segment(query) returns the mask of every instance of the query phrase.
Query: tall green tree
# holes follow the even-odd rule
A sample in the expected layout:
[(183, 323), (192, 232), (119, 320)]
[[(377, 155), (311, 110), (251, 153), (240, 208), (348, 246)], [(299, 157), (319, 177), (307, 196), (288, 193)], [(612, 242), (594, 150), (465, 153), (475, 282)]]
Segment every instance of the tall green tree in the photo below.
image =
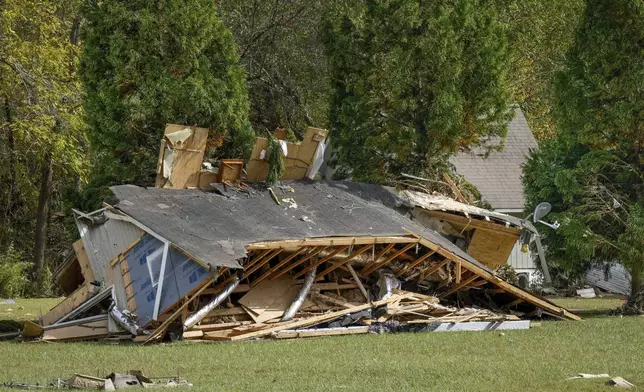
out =
[(530, 209), (536, 202), (546, 200), (552, 202), (562, 227), (548, 238), (548, 249), (555, 261), (565, 260), (571, 268), (588, 265), (594, 261), (616, 261), (622, 263), (632, 271), (632, 290), (634, 295), (642, 289), (642, 272), (644, 268), (644, 103), (642, 96), (644, 81), (644, 3), (638, 0), (587, 0), (585, 16), (574, 45), (567, 56), (566, 66), (556, 79), (558, 132), (556, 140), (545, 144), (532, 156), (525, 169), (525, 183)]
[(556, 127), (554, 109), (556, 103), (554, 81), (555, 74), (563, 67), (566, 54), (573, 43), (585, 9), (585, 0), (497, 0), (501, 22), (506, 26), (509, 34), (509, 43), (511, 63), (509, 75), (511, 89), (514, 103), (519, 104), (524, 113), (537, 140), (547, 140), (556, 137)]
[(81, 117), (80, 86), (77, 74), (77, 2), (7, 0), (0, 2), (0, 181), (0, 196), (2, 221), (0, 225), (0, 256), (7, 251), (14, 256), (17, 251), (22, 258), (33, 260), (33, 273), (37, 291), (43, 291), (48, 245), (64, 242), (60, 222), (54, 225), (54, 231), (48, 230), (52, 206), (58, 213), (62, 189), (85, 175), (83, 150), (84, 140)]
[(321, 35), (321, 22), (329, 5), (326, 0), (290, 0), (256, 1), (223, 0), (218, 3), (225, 24), (231, 29), (238, 46), (241, 63), (246, 71), (251, 107), (251, 119), (254, 129), (272, 132), (277, 127), (282, 127), (292, 130), (294, 134), (303, 134), (307, 126), (327, 127), (329, 87), (329, 78), (327, 60)]
[(364, 0), (357, 2), (337, 2), (326, 23), (326, 44), (331, 66), (333, 92), (330, 119), (333, 145), (336, 149), (340, 166), (347, 167), (354, 179), (383, 182), (403, 171), (427, 175), (429, 170), (445, 164), (447, 156), (462, 147), (478, 145), (487, 138), (504, 135), (509, 117), (509, 95), (508, 80), (509, 58), (506, 28), (499, 22), (497, 8), (488, 1), (472, 1)]
[(248, 120), (249, 104), (245, 77), (232, 34), (221, 22), (214, 0), (119, 0), (105, 1), (89, 0), (84, 10), (85, 22), (82, 31), (83, 46), (81, 72), (87, 96), (85, 103), (93, 163), (93, 183), (103, 185), (118, 183), (153, 184), (158, 148), (166, 123), (176, 123), (210, 128), (215, 132), (227, 132), (227, 141), (220, 155), (243, 156), (252, 144), (252, 129)]

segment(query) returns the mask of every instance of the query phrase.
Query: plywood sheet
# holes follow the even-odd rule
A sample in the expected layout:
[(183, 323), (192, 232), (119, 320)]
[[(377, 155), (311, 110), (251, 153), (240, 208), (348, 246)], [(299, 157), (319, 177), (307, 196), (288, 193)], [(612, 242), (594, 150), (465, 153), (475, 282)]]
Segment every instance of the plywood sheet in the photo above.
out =
[[(304, 178), (313, 160), (318, 144), (326, 139), (328, 132), (327, 130), (309, 127), (301, 143), (287, 143), (287, 149), (288, 153), (285, 159), (285, 169), (281, 180), (295, 180)], [(267, 161), (260, 159), (262, 150), (267, 150), (268, 146), (268, 139), (264, 138), (257, 138), (251, 157), (247, 165), (248, 182), (261, 182), (265, 181), (267, 176), (269, 167)]]
[(45, 326), (52, 324), (66, 315), (76, 308), (90, 297), (89, 285), (83, 285), (71, 294), (42, 317), (42, 325)]
[[(179, 189), (191, 187), (198, 187), (201, 168), (207, 144), (209, 129), (172, 124), (166, 125), (158, 166), (157, 164), (157, 172), (156, 187)], [(164, 167), (166, 161), (171, 168), (169, 179), (164, 176)], [(184, 135), (190, 133), (189, 137), (176, 138), (172, 135)]]
[(94, 273), (91, 266), (82, 240), (77, 240), (79, 241), (74, 242), (73, 247), (79, 264), (81, 268), (82, 275), (87, 283), (91, 282), (95, 280)]
[(508, 259), (517, 240), (516, 237), (499, 232), (500, 233), (477, 229), (474, 234), (466, 252), (481, 263), (494, 270), (507, 263)]
[(44, 333), (42, 339), (46, 341), (59, 340), (79, 340), (96, 338), (106, 336), (109, 334), (108, 327), (108, 320), (106, 316), (105, 319), (82, 324), (69, 326), (47, 330)]
[(255, 322), (263, 322), (274, 318), (281, 317), (285, 310), (288, 308), (299, 289), (292, 277), (285, 276), (275, 280), (265, 280), (253, 288), (238, 301), (244, 307)]

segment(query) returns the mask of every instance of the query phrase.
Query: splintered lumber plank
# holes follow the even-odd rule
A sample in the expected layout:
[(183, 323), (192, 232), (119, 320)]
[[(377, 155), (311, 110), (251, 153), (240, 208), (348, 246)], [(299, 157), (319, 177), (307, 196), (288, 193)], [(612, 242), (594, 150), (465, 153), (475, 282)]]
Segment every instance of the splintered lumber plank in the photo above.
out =
[(230, 322), (213, 324), (197, 325), (191, 328), (191, 330), (198, 330), (206, 332), (217, 330), (233, 328), (245, 325), (248, 325), (252, 323), (251, 321), (242, 321), (238, 322)]
[(303, 247), (298, 250), (290, 255), (273, 267), (271, 268), (261, 276), (253, 281), (251, 285), (254, 286), (258, 284), (265, 279), (271, 275), (289, 262), (296, 257), (310, 248)]
[(369, 302), (370, 300), (369, 294), (363, 285), (359, 277), (353, 268), (350, 262), (346, 266), (360, 290), (366, 301)]
[(204, 283), (202, 287), (193, 294), (190, 298), (186, 299), (182, 305), (163, 322), (160, 326), (156, 328), (154, 332), (146, 339), (144, 343), (147, 343), (159, 337), (172, 322), (178, 317), (182, 314), (183, 309), (187, 307), (194, 299), (199, 297), (203, 291), (204, 291), (217, 279), (218, 275), (216, 275), (211, 277)]
[(308, 246), (312, 246), (316, 247), (323, 246), (362, 245), (370, 244), (374, 245), (379, 244), (387, 244), (418, 243), (418, 238), (407, 236), (395, 236), (379, 237), (366, 236), (362, 237), (339, 237), (317, 238), (313, 238), (298, 240), (290, 240), (266, 242), (260, 242), (247, 245), (246, 249), (250, 251), (252, 250), (271, 249), (280, 247), (285, 248), (296, 248)]
[(377, 262), (378, 259), (374, 260), (374, 264), (365, 271), (363, 271), (363, 276), (366, 276), (378, 269), (389, 263), (402, 254), (416, 245), (415, 243), (410, 243), (390, 256), (382, 262)]
[(450, 261), (449, 259), (446, 259), (434, 265), (421, 273), (417, 283), (421, 282), (436, 272)]
[(461, 277), (462, 273), (461, 263), (460, 261), (456, 261), (455, 263), (456, 267), (456, 273), (455, 271), (456, 277), (455, 283), (456, 282), (458, 285), (461, 281)]
[(350, 247), (346, 245), (342, 246), (334, 251), (330, 254), (323, 258), (316, 261), (298, 273), (294, 275), (294, 278), (297, 278), (303, 275), (312, 270), (318, 266), (329, 260), (338, 254), (344, 251)]
[(266, 249), (253, 259), (246, 265), (244, 265), (244, 269), (247, 269), (251, 267), (256, 263), (261, 260), (269, 253), (274, 249)]
[(65, 340), (75, 340), (92, 339), (102, 337), (109, 335), (107, 316), (104, 319), (90, 322), (84, 324), (80, 324), (46, 330), (45, 330), (42, 338), (44, 341)]
[(507, 227), (504, 225), (477, 219), (473, 219), (441, 211), (425, 211), (425, 213), (437, 219), (449, 222), (453, 222), (473, 228), (488, 231), (513, 235), (517, 237), (517, 240), (520, 233), (520, 228), (514, 227)]
[(268, 328), (253, 332), (232, 337), (231, 340), (235, 341), (264, 336), (269, 335), (275, 332), (287, 329), (293, 329), (305, 326), (313, 325), (333, 319), (337, 317), (371, 308), (380, 306), (409, 297), (409, 295), (401, 295), (395, 294), (386, 299), (337, 311), (297, 321), (284, 325)]
[(204, 335), (204, 331), (200, 330), (193, 330), (189, 331), (184, 331), (183, 334), (183, 338), (186, 339), (191, 339), (202, 338)]
[(313, 300), (314, 299), (318, 299), (324, 302), (330, 303), (342, 307), (347, 308), (351, 308), (355, 306), (345, 301), (340, 300), (323, 294), (317, 293), (312, 293)]
[(287, 273), (294, 268), (303, 263), (318, 255), (320, 253), (328, 247), (322, 247), (308, 254), (308, 255), (301, 259), (293, 263), (288, 267), (280, 272), (276, 275), (271, 277), (271, 280), (274, 280), (282, 276)]
[[(372, 263), (377, 263), (377, 261), (392, 249), (396, 244), (397, 243), (390, 243), (384, 248), (376, 255), (374, 257), (372, 261)], [(364, 272), (371, 268), (368, 266), (363, 268), (362, 272), (361, 270), (361, 275), (365, 277), (367, 276), (366, 272)]]
[(406, 267), (401, 270), (397, 275), (396, 273), (396, 277), (399, 277), (429, 258), (437, 252), (429, 250), (425, 255), (424, 255), (412, 262), (408, 263)]
[(365, 334), (369, 332), (369, 326), (352, 326), (354, 327), (332, 328), (327, 328), (303, 330), (283, 330), (275, 333), (274, 336), (279, 339), (300, 338), (327, 336), (349, 335), (356, 334)]
[(281, 248), (277, 248), (270, 253), (263, 259), (255, 263), (252, 267), (248, 269), (244, 272), (243, 279), (247, 278), (249, 276), (257, 270), (263, 266), (280, 253), (283, 249)]
[(372, 245), (366, 245), (348, 256), (344, 259), (338, 262), (334, 263), (326, 269), (321, 272), (317, 274), (316, 279), (318, 279), (338, 268), (344, 265), (356, 257), (370, 249), (371, 249)]
[(444, 298), (456, 292), (461, 288), (473, 282), (480, 277), (474, 273), (473, 276), (472, 276), (467, 279), (466, 279), (460, 283), (455, 284), (455, 286), (440, 296)]
[(437, 251), (440, 254), (449, 259), (458, 260), (462, 262), (462, 267), (477, 275), (498, 287), (513, 295), (526, 301), (556, 316), (573, 320), (581, 320), (581, 318), (565, 309), (554, 304), (544, 299), (523, 290), (499, 278), (491, 272), (451, 252), (444, 249), (425, 238), (421, 238), (420, 241), (423, 245)]
[(211, 311), (204, 319), (207, 319), (226, 316), (247, 315), (248, 313), (241, 307), (235, 307), (231, 308), (218, 308)]

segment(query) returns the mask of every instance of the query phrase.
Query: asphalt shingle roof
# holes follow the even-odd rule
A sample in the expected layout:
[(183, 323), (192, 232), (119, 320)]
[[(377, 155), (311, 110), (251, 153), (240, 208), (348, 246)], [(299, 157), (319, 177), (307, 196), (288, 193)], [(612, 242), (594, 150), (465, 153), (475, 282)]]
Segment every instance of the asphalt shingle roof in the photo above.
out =
[(467, 153), (459, 153), (450, 158), (450, 162), (455, 166), (457, 173), (461, 174), (468, 181), (478, 188), (483, 198), (488, 201), (495, 210), (523, 210), (525, 202), (522, 183), (522, 169), (530, 149), (537, 149), (537, 143), (522, 111), (517, 108), (515, 117), (508, 125), (508, 131), (503, 151), (490, 153), (487, 158), (482, 156), (483, 149), (476, 149)]

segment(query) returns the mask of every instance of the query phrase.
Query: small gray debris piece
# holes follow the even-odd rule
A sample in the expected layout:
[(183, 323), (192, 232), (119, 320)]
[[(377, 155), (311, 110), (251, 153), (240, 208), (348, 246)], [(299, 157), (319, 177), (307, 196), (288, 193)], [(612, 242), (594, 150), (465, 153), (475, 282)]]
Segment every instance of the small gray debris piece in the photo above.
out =
[(625, 388), (633, 388), (634, 384), (631, 383), (621, 377), (614, 377), (607, 382), (606, 385), (611, 386)]
[(579, 373), (577, 374), (579, 375), (568, 378), (569, 379), (581, 379), (600, 378), (610, 378), (610, 375), (608, 374), (591, 374)]
[(103, 390), (113, 391), (116, 390), (114, 385), (111, 379), (107, 378), (109, 379), (106, 379), (104, 384), (103, 386)]
[(162, 203), (158, 203), (157, 206), (158, 207), (161, 209), (167, 209), (171, 207), (167, 205)]

